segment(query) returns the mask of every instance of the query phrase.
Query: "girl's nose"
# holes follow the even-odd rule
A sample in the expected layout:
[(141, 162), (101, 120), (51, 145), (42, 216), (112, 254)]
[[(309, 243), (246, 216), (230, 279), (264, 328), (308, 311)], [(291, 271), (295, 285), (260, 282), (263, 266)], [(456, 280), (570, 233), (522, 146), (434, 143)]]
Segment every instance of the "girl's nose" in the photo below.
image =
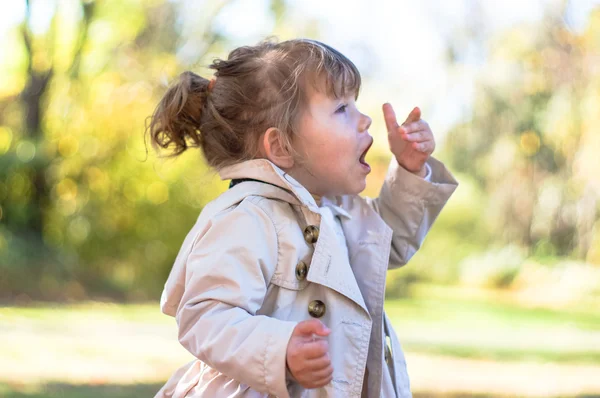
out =
[(368, 130), (372, 122), (372, 120), (368, 115), (362, 114), (360, 125), (360, 130), (361, 132), (366, 131)]

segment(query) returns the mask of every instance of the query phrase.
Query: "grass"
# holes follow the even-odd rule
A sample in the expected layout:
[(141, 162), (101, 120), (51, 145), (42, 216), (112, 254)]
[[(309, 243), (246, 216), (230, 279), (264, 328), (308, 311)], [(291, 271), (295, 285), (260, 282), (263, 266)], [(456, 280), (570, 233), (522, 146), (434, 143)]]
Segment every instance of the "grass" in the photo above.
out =
[[(403, 345), (409, 366), (415, 397), (459, 397), (547, 396), (543, 389), (556, 374), (560, 375), (561, 383), (553, 396), (587, 397), (600, 396), (600, 381), (592, 375), (600, 373), (600, 312), (596, 306), (575, 305), (565, 309), (530, 308), (513, 300), (488, 294), (467, 294), (462, 290), (418, 285), (412, 298), (386, 301), (386, 310)], [(174, 319), (161, 314), (158, 303), (140, 304), (87, 303), (68, 305), (41, 304), (27, 307), (0, 307), (0, 396), (9, 398), (24, 397), (152, 397), (174, 370), (190, 360), (191, 356), (178, 344), (176, 327)], [(525, 371), (536, 375), (529, 383), (539, 383), (529, 389), (520, 378)], [(506, 382), (498, 383), (500, 375), (506, 378)], [(459, 378), (451, 373), (453, 369), (460, 374)]]
[(94, 397), (129, 398), (153, 397), (163, 384), (114, 385), (75, 385), (63, 383), (51, 383), (40, 385), (12, 385), (4, 383), (0, 385), (0, 396), (7, 398), (90, 398)]
[(30, 306), (24, 307), (0, 307), (0, 319), (4, 322), (37, 321), (43, 322), (48, 325), (57, 324), (61, 324), (72, 321), (80, 321), (83, 319), (104, 319), (116, 321), (120, 320), (124, 321), (146, 323), (151, 322), (164, 323), (166, 316), (162, 314), (158, 303), (132, 304), (123, 304), (99, 302), (82, 302), (73, 304), (59, 305), (54, 305), (43, 303), (35, 303)]
[[(95, 398), (103, 397), (120, 398), (129, 398), (152, 397), (160, 387), (160, 385), (145, 384), (139, 385), (111, 385), (105, 386), (83, 385), (73, 385), (57, 383), (40, 386), (24, 391), (17, 391), (5, 384), (0, 384), (0, 392), (3, 398)], [(418, 393), (413, 394), (414, 398), (508, 398), (510, 395), (486, 394), (473, 394), (468, 392), (448, 393), (426, 392)], [(600, 394), (584, 394), (575, 396), (577, 398), (600, 398)]]
[(499, 361), (517, 361), (521, 360), (547, 362), (600, 364), (600, 308), (587, 306), (573, 306), (565, 310), (545, 308), (527, 308), (512, 302), (491, 297), (461, 297), (452, 289), (425, 287), (415, 290), (415, 296), (408, 299), (386, 301), (386, 310), (406, 350), (416, 352), (445, 355), (454, 357), (488, 359)]
[[(152, 397), (160, 388), (163, 384), (116, 385), (76, 385), (61, 383), (50, 383), (42, 385), (28, 386), (29, 387), (11, 385), (4, 383), (0, 383), (0, 393), (3, 398), (99, 398), (103, 397), (118, 398), (129, 398)], [(414, 398), (503, 398), (514, 397), (514, 395), (510, 395), (487, 393), (481, 393), (459, 392), (451, 393), (429, 392), (414, 392)], [(579, 394), (572, 397), (579, 398), (600, 398), (600, 394)]]

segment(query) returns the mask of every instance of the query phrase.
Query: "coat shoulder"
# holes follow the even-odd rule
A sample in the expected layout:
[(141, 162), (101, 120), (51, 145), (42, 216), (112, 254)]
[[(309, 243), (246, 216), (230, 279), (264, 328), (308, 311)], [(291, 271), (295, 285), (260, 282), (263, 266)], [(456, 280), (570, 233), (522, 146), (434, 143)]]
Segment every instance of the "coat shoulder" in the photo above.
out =
[[(196, 232), (193, 247), (201, 243), (204, 237), (211, 229), (222, 231), (232, 239), (227, 239), (227, 245), (238, 246), (243, 246), (247, 249), (254, 250), (263, 250), (267, 249), (276, 251), (279, 255), (283, 252), (280, 247), (282, 242), (289, 244), (289, 230), (299, 230), (302, 237), (299, 218), (301, 211), (298, 206), (283, 200), (256, 195), (248, 195), (234, 203), (212, 203), (204, 209), (195, 228)], [(263, 243), (253, 247), (247, 246), (249, 240)]]
[[(256, 195), (249, 195), (234, 203), (225, 203), (219, 204), (218, 200), (210, 204), (204, 209), (199, 218), (198, 224), (203, 224), (209, 228), (222, 223), (227, 223), (230, 228), (249, 228), (251, 232), (253, 223), (259, 229), (264, 230), (265, 225), (260, 224), (270, 224), (275, 228), (275, 223), (273, 217), (273, 206), (268, 198), (263, 197)], [(197, 240), (201, 236), (197, 236)]]
[(244, 208), (252, 209), (268, 218), (275, 233), (265, 237), (263, 233), (257, 233), (264, 238), (263, 246), (276, 250), (277, 256), (272, 272), (269, 276), (269, 283), (286, 289), (303, 290), (309, 282), (304, 278), (298, 278), (296, 273), (300, 263), (307, 265), (311, 263), (313, 247), (305, 241), (303, 230), (305, 216), (300, 205), (290, 203), (284, 200), (257, 195), (247, 197), (238, 205)]
[[(240, 204), (240, 206), (252, 207), (268, 216), (278, 233), (291, 224), (299, 224), (299, 217), (301, 213), (299, 206), (277, 198), (273, 198), (256, 195), (252, 195), (246, 197)], [(247, 201), (247, 205), (243, 203)]]

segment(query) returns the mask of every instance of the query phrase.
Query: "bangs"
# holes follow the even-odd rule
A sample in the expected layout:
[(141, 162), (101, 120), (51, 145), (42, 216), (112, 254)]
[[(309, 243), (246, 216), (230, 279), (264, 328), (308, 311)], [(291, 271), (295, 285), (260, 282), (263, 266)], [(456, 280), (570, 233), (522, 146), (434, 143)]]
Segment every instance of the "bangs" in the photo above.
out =
[(325, 94), (330, 97), (337, 99), (351, 95), (357, 100), (361, 84), (361, 78), (360, 73), (352, 61), (336, 50), (322, 43), (315, 43), (310, 52), (306, 61), (305, 78), (306, 83), (318, 92)]

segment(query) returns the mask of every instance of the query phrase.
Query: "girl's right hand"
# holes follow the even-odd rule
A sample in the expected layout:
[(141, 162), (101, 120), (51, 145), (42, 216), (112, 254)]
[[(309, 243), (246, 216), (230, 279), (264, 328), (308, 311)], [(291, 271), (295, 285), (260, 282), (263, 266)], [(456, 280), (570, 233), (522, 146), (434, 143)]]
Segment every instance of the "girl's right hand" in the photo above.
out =
[(332, 379), (333, 370), (328, 352), (329, 351), (328, 342), (324, 339), (319, 337), (325, 337), (329, 335), (331, 331), (320, 320), (314, 319), (313, 320), (303, 321), (297, 324), (293, 331), (287, 347), (286, 356), (286, 361), (289, 371), (298, 383), (304, 387), (309, 389), (322, 387), (329, 383)]

